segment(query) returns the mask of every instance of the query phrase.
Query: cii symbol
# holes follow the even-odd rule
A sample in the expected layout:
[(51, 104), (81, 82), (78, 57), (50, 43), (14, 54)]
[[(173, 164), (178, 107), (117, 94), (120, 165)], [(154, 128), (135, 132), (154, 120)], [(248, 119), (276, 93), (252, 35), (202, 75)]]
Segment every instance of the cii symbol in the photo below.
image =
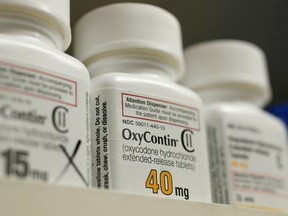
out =
[(66, 107), (60, 106), (58, 106), (54, 108), (52, 115), (52, 122), (54, 127), (58, 132), (63, 133), (67, 133), (68, 131), (67, 117), (68, 113), (68, 109)]
[(195, 150), (193, 146), (193, 141), (192, 139), (193, 135), (193, 131), (189, 130), (190, 129), (187, 129), (183, 130), (183, 131), (181, 135), (181, 140), (183, 148), (188, 152), (194, 152)]

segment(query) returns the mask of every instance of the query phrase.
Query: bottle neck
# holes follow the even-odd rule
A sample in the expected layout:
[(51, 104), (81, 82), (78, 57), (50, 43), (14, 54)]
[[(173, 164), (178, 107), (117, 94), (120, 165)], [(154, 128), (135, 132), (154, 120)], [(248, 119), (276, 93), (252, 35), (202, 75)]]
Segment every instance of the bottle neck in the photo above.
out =
[(155, 77), (159, 77), (170, 80), (175, 81), (176, 78), (174, 70), (166, 64), (157, 60), (139, 55), (118, 55), (116, 56), (112, 56), (98, 59), (85, 63), (92, 78), (103, 74), (115, 72), (123, 73), (140, 74), (144, 74), (148, 76)]
[(202, 99), (205, 105), (209, 105), (217, 103), (228, 103), (240, 105), (244, 106), (257, 107), (259, 108), (264, 106), (266, 101), (263, 101), (263, 99), (261, 95), (256, 91), (252, 91), (252, 89), (247, 89), (239, 88), (231, 86), (225, 86), (221, 87), (213, 88), (208, 88), (197, 90), (196, 91), (198, 94)]
[(59, 33), (48, 24), (39, 20), (37, 20), (25, 15), (20, 15), (11, 13), (1, 12), (0, 15), (0, 34), (24, 43), (31, 44), (42, 47), (52, 48), (60, 50), (64, 49), (63, 48), (63, 39)]

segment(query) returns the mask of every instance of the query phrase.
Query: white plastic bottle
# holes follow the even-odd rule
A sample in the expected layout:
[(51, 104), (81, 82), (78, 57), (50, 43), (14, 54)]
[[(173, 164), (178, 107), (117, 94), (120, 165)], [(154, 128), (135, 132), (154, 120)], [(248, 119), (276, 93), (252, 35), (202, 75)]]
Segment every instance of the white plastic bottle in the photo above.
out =
[(283, 212), (287, 206), (287, 185), (288, 178), (286, 132), (282, 122), (261, 109), (271, 98), (271, 91), (268, 78), (264, 53), (256, 46), (248, 42), (233, 40), (221, 40), (203, 43), (187, 48), (185, 52), (185, 57), (187, 64), (187, 74), (180, 83), (195, 90), (203, 100), (206, 108), (206, 122), (208, 138), (213, 202), (243, 206), (247, 206), (279, 212)]
[(198, 96), (193, 92), (174, 83), (183, 75), (183, 53), (181, 45), (181, 36), (179, 23), (174, 16), (162, 9), (151, 5), (135, 3), (121, 3), (98, 8), (85, 15), (77, 24), (75, 30), (75, 56), (85, 64), (92, 77), (91, 84), (92, 174), (93, 178), (92, 183), (94, 187), (142, 194), (159, 195), (189, 200), (211, 201), (205, 130), (203, 126), (202, 103)]
[(90, 151), (89, 118), (89, 100), (90, 82), (89, 73), (82, 63), (62, 52), (67, 49), (71, 41), (71, 33), (69, 21), (69, 0), (52, 1), (48, 0), (0, 0), (0, 177), (4, 177), (67, 185), (88, 186), (90, 182)]

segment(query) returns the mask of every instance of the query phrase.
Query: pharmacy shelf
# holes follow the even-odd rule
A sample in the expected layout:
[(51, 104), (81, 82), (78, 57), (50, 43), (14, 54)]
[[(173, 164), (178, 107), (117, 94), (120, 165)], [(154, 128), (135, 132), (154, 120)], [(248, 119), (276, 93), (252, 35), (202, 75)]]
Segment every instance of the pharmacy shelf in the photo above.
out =
[(288, 216), (288, 215), (272, 213), (267, 212), (224, 205), (219, 205), (177, 200), (166, 198), (159, 198), (146, 196), (126, 194), (102, 191), (94, 189), (84, 189), (45, 185), (19, 182), (15, 181), (0, 180), (0, 215), (3, 216), (55, 216), (59, 215), (64, 216), (82, 216), (80, 215), (91, 216), (99, 215), (112, 216), (143, 216), (207, 216)]

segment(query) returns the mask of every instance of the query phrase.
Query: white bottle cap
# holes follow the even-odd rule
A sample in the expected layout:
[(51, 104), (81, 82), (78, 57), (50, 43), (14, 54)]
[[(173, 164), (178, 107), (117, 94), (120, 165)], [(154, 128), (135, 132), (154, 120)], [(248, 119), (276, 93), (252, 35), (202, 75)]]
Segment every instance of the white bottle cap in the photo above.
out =
[(185, 50), (186, 72), (185, 77), (179, 82), (183, 85), (194, 90), (199, 93), (199, 92), (210, 89), (212, 91), (225, 86), (232, 90), (235, 88), (244, 90), (254, 96), (255, 96), (255, 102), (262, 106), (269, 102), (271, 95), (271, 90), (268, 75), (265, 56), (262, 50), (253, 44), (248, 42), (233, 40), (217, 40), (201, 43), (190, 47)]
[(69, 46), (71, 42), (70, 16), (70, 0), (0, 0), (0, 11), (7, 12), (14, 12), (18, 14), (21, 14), (29, 16), (33, 18), (38, 19), (49, 24), (53, 28), (58, 31), (63, 39), (63, 47), (61, 47), (61, 50), (66, 50)]
[(181, 31), (178, 20), (171, 14), (163, 9), (155, 6), (139, 3), (119, 3), (98, 8), (90, 12), (80, 19), (75, 28), (74, 37), (74, 51), (75, 57), (82, 61), (86, 66), (100, 58), (122, 54), (135, 54), (141, 55), (161, 61), (173, 68), (175, 81), (177, 80), (184, 74), (184, 63), (182, 46)]

